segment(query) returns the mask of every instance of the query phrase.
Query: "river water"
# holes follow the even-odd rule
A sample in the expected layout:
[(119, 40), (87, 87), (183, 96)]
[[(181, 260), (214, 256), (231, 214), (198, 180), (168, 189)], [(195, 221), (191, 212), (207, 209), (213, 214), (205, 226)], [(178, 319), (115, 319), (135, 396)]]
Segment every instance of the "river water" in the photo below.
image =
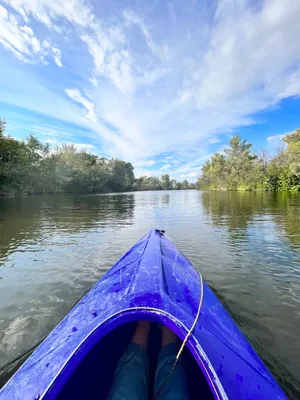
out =
[(198, 269), (266, 363), (290, 398), (300, 398), (300, 307), (300, 194), (203, 192), (195, 191), (162, 191), (104, 195), (72, 196), (58, 195), (0, 199), (0, 372), (2, 384), (24, 358), (66, 314), (91, 286), (141, 237), (152, 227), (165, 229), (168, 235)]

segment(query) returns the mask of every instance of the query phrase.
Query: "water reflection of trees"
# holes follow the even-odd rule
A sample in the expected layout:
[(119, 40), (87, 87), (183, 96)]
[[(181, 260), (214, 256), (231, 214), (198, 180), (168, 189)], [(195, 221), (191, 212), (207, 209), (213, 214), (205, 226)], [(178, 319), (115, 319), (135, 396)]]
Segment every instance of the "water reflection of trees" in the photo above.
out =
[(37, 196), (22, 198), (6, 198), (0, 199), (0, 260), (5, 258), (12, 252), (21, 245), (26, 244), (36, 244), (40, 241), (52, 235), (59, 234), (66, 232), (71, 234), (85, 231), (94, 227), (105, 227), (111, 224), (125, 225), (132, 224), (135, 202), (134, 194), (130, 193), (128, 194), (104, 195), (76, 196), (64, 196), (60, 195), (44, 196)]
[(245, 229), (253, 219), (255, 215), (262, 212), (262, 210), (266, 205), (266, 199), (263, 193), (237, 192), (218, 192), (215, 191), (211, 192), (202, 192), (202, 205), (203, 203), (205, 213), (211, 217), (213, 224), (218, 225), (225, 225), (232, 229)]
[(300, 247), (300, 194), (297, 193), (281, 192), (276, 195), (276, 205), (274, 201), (271, 205), (272, 213), (275, 222), (281, 227), (282, 227), (287, 236), (287, 237), (292, 244), (295, 249)]
[(162, 204), (169, 205), (170, 199), (170, 195), (171, 194), (167, 193), (163, 195), (161, 199), (162, 203)]
[(259, 192), (221, 192), (213, 191), (211, 192), (202, 192), (202, 203), (205, 214), (209, 216), (213, 224), (217, 226), (225, 225), (229, 228), (232, 235), (238, 234), (246, 234), (246, 230), (253, 220), (257, 218), (264, 218), (269, 214), (277, 226), (285, 232), (289, 241), (296, 247), (300, 247), (300, 194), (284, 192), (277, 193)]

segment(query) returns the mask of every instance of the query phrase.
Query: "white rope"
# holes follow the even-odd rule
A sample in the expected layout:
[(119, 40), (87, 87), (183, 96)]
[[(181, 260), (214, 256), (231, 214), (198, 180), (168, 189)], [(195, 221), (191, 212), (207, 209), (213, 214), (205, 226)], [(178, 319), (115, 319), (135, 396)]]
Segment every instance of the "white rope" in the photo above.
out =
[(168, 380), (174, 371), (175, 368), (182, 353), (186, 343), (188, 339), (192, 333), (196, 325), (200, 315), (203, 299), (203, 281), (201, 273), (198, 271), (200, 282), (200, 298), (197, 312), (193, 323), (190, 329), (185, 337), (179, 350), (177, 354), (174, 362), (170, 371), (170, 372), (164, 380), (163, 382), (156, 392), (154, 398), (156, 398), (160, 393), (165, 386)]

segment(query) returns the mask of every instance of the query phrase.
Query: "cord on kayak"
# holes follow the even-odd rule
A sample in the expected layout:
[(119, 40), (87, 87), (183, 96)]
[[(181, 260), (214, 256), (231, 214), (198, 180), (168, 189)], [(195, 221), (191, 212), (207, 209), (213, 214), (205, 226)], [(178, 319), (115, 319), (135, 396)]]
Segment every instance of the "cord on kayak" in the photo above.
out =
[(190, 329), (185, 337), (179, 350), (176, 356), (175, 360), (169, 373), (166, 377), (161, 385), (156, 392), (154, 398), (155, 398), (160, 394), (162, 390), (165, 386), (168, 380), (174, 371), (180, 357), (183, 351), (185, 345), (189, 337), (192, 333), (194, 329), (199, 318), (203, 299), (203, 281), (201, 273), (198, 271), (200, 282), (200, 297), (198, 309), (193, 323)]

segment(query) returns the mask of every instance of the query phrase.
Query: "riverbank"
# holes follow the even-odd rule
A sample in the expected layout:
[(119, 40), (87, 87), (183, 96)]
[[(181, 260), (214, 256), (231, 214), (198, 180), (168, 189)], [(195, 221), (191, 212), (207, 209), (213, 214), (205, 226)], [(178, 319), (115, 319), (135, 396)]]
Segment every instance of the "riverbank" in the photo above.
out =
[(252, 144), (238, 136), (231, 137), (228, 145), (220, 152), (213, 155), (203, 166), (201, 171), (201, 175), (197, 182), (196, 187), (202, 190), (214, 190), (247, 191), (291, 191), (296, 192), (300, 191), (300, 129), (284, 136), (281, 148), (274, 154), (269, 154), (266, 150), (254, 152)]
[(129, 162), (114, 158), (110, 159), (93, 154), (87, 149), (79, 147), (74, 144), (65, 143), (53, 148), (39, 140), (31, 133), (25, 141), (17, 140), (5, 134), (6, 123), (0, 119), (0, 194), (7, 196), (17, 196), (38, 194), (67, 193), (73, 194), (112, 193), (146, 190), (168, 190), (175, 189), (179, 190), (193, 188), (195, 184), (190, 184), (186, 179), (181, 182), (171, 178), (167, 173), (162, 174), (160, 178), (156, 177), (143, 176), (139, 178), (135, 178), (133, 165)]

